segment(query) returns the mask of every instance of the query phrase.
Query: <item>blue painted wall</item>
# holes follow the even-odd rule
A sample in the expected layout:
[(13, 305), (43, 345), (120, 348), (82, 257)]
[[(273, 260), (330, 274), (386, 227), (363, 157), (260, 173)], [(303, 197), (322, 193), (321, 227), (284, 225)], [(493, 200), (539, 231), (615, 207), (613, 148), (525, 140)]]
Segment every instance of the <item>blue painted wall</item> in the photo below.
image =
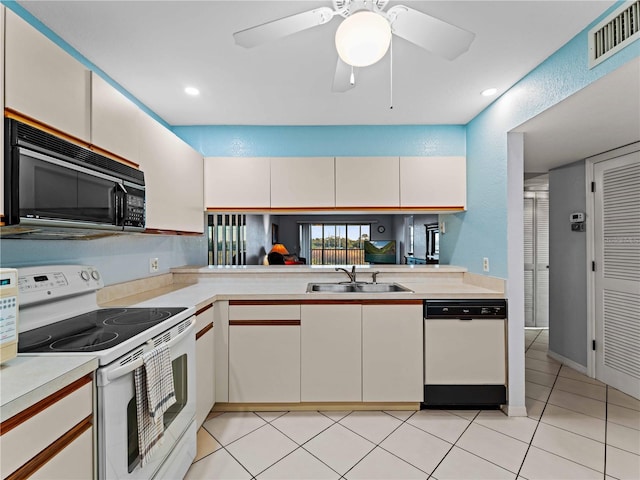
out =
[(531, 72), (482, 112), (467, 125), (467, 169), (468, 183), (466, 212), (446, 216), (446, 234), (440, 238), (440, 257), (443, 262), (467, 267), (471, 272), (482, 273), (482, 257), (490, 257), (491, 275), (507, 278), (507, 133), (513, 129), (634, 58), (640, 57), (640, 42), (636, 41), (615, 55), (590, 70), (588, 66), (588, 30), (617, 6), (614, 6)]

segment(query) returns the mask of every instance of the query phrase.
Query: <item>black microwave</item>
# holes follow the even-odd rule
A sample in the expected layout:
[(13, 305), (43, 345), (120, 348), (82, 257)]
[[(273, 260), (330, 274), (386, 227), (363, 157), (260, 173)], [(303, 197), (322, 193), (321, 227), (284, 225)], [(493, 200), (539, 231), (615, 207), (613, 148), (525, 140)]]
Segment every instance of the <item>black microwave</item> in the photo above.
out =
[(14, 119), (5, 119), (5, 140), (4, 191), (5, 225), (67, 227), (129, 231), (140, 231), (145, 229), (145, 185), (143, 172), (127, 165)]

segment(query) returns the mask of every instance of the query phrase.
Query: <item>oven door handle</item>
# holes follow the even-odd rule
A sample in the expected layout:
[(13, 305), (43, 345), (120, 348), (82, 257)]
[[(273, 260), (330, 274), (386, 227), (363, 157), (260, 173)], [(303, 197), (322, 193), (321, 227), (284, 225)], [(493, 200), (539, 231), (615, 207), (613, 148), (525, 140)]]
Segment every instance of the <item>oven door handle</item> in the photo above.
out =
[[(117, 379), (132, 372), (143, 365), (143, 361), (142, 357), (138, 357), (137, 359), (122, 366), (109, 371), (103, 372), (97, 371), (97, 386), (104, 386)], [(164, 344), (170, 348), (180, 342), (188, 335), (193, 334), (196, 324), (195, 316), (191, 317), (189, 326), (179, 334), (168, 342)], [(144, 344), (153, 347), (153, 342), (150, 340)]]

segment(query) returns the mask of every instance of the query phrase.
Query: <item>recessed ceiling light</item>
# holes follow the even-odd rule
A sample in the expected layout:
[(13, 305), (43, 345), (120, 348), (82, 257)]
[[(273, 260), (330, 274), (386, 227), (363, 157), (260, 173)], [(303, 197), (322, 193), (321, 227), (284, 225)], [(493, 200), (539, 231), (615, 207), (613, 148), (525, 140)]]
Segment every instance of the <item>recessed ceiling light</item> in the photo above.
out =
[(483, 90), (481, 93), (481, 95), (486, 96), (491, 96), (497, 93), (497, 89), (495, 88), (488, 88), (490, 89)]
[(195, 96), (199, 95), (200, 91), (197, 88), (189, 86), (184, 89), (185, 93), (191, 96)]

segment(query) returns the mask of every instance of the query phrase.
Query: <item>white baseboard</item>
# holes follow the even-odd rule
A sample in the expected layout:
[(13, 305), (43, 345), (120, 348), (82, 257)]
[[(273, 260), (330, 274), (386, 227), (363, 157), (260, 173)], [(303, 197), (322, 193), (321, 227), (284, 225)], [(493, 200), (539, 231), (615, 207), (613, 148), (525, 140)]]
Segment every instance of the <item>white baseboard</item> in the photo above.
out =
[(500, 408), (509, 416), (514, 417), (526, 417), (527, 415), (526, 406), (516, 406), (504, 405)]
[(587, 367), (565, 357), (550, 350), (548, 350), (547, 355), (553, 359), (583, 374), (588, 376), (587, 371)]

